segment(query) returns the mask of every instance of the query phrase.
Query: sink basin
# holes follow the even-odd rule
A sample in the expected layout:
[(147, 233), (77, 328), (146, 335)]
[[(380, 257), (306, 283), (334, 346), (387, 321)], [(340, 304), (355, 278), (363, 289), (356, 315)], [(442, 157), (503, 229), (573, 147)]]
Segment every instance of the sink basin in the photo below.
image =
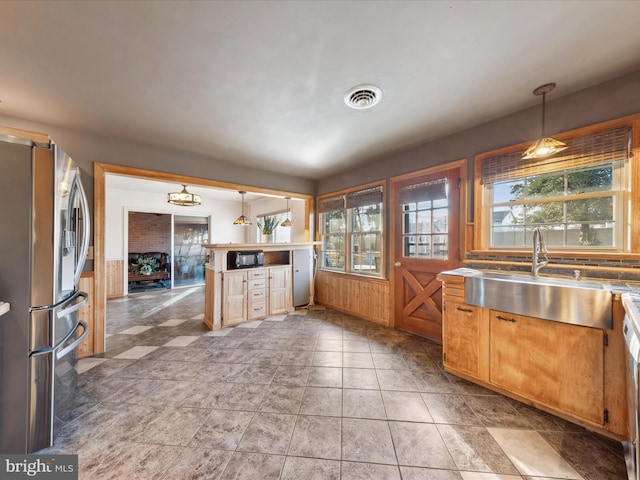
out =
[(612, 329), (612, 293), (599, 282), (519, 274), (485, 272), (477, 271), (477, 273), (465, 276), (465, 302), (471, 305), (476, 305), (496, 310), (578, 325), (604, 329)]

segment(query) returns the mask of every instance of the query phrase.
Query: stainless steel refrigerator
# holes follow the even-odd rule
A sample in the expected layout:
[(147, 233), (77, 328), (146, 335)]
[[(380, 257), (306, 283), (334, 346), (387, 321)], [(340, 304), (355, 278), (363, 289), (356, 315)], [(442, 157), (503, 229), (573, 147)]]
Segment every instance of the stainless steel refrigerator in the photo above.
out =
[(78, 283), (88, 251), (90, 221), (88, 208), (78, 168), (71, 159), (53, 142), (12, 135), (0, 132), (0, 301), (10, 302), (11, 310), (0, 318), (0, 453), (31, 453), (52, 445), (55, 431), (72, 416), (76, 385), (76, 349), (87, 333), (87, 324), (78, 318), (78, 311), (87, 301), (87, 294), (78, 290)]

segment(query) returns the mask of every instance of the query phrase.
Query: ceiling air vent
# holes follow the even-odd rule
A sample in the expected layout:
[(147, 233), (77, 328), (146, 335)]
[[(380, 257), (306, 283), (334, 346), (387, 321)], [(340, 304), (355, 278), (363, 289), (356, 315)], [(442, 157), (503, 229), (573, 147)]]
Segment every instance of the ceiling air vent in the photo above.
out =
[(365, 109), (370, 108), (377, 104), (380, 100), (382, 95), (381, 89), (372, 85), (361, 85), (351, 89), (345, 96), (344, 100), (347, 105), (348, 106), (355, 109)]

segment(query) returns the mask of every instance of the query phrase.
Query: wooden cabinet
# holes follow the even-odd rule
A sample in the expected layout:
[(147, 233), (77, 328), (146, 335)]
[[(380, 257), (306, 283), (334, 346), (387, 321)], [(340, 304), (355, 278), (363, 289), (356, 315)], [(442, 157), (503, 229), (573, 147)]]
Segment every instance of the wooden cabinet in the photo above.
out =
[(223, 326), (233, 325), (275, 314), (284, 313), (291, 310), (291, 269), (290, 265), (286, 265), (244, 270), (223, 271), (223, 303), (222, 322)]
[(279, 267), (269, 267), (269, 314), (273, 315), (287, 312), (290, 308), (291, 302), (291, 268), (288, 266), (283, 266)]
[(581, 425), (617, 439), (624, 438), (627, 431), (625, 383), (624, 379), (625, 361), (624, 342), (621, 325), (624, 312), (619, 301), (614, 298), (613, 329), (605, 330), (540, 319), (464, 304), (464, 282), (461, 276), (442, 274), (438, 277), (443, 283), (443, 363), (446, 371)]
[(94, 323), (94, 287), (93, 289), (94, 281), (93, 272), (86, 272), (81, 275), (78, 288), (88, 294), (88, 299), (86, 304), (78, 310), (78, 318), (84, 321), (87, 325), (88, 334), (78, 347), (77, 352), (77, 358), (81, 358), (94, 355), (95, 328)]
[(481, 376), (480, 366), (481, 346), (480, 340), (481, 334), (481, 308), (465, 304), (459, 300), (446, 298), (443, 310), (443, 363), (448, 369), (477, 377)]
[(224, 273), (223, 284), (223, 320), (225, 325), (234, 325), (246, 321), (247, 317), (247, 275), (245, 271), (229, 271)]
[(604, 330), (578, 326), (490, 310), (490, 383), (532, 400), (600, 425), (604, 425)]

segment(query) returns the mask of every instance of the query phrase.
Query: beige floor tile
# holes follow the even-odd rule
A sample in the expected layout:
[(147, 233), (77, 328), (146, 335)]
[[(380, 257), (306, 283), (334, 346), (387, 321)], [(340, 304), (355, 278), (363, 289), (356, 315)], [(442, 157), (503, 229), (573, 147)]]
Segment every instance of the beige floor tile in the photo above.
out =
[(487, 429), (523, 476), (524, 475), (583, 480), (582, 476), (565, 460), (536, 432), (532, 430), (524, 430), (493, 428)]

